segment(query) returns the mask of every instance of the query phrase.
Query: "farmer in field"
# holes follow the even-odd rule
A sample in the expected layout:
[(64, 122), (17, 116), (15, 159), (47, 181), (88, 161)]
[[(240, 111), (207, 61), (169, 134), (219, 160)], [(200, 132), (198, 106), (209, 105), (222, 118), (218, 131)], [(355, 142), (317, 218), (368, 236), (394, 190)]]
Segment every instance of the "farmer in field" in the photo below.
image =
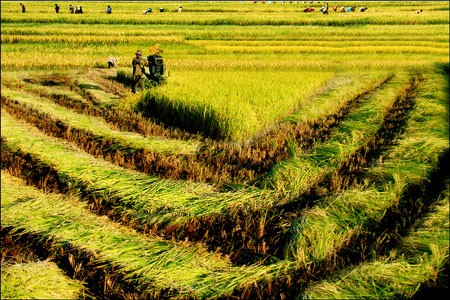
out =
[(59, 13), (60, 8), (57, 3), (56, 5), (55, 3), (55, 12), (58, 13)]
[(329, 3), (325, 3), (326, 5), (319, 10), (324, 14), (328, 14), (329, 9), (328, 4)]
[(81, 6), (82, 5), (78, 6), (77, 7), (75, 11), (75, 14), (82, 14), (83, 12), (83, 10)]
[(70, 4), (69, 7), (69, 11), (70, 13), (74, 13), (74, 9), (75, 10), (73, 6)]
[(107, 62), (108, 64), (108, 68), (114, 68), (116, 67), (118, 62), (118, 58), (114, 57), (108, 57)]
[(133, 74), (133, 78), (132, 93), (136, 93), (136, 88), (143, 89), (144, 87), (145, 76), (144, 75), (146, 65), (148, 68), (148, 61), (144, 58), (142, 56), (142, 50), (137, 50), (135, 54), (137, 56), (132, 60)]
[(25, 13), (26, 11), (25, 5), (21, 3), (20, 4), (22, 13)]
[(111, 14), (112, 13), (112, 9), (110, 5), (108, 5), (106, 11), (107, 14)]

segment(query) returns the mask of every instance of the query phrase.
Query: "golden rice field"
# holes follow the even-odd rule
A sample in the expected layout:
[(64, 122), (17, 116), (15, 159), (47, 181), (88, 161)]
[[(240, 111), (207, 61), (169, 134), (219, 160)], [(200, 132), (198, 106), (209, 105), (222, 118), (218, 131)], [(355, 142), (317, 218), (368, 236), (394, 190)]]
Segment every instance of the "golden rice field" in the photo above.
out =
[[(449, 41), (449, 1), (391, 1), (328, 2), (328, 14), (321, 13), (324, 1), (248, 1), (126, 2), (76, 1), (71, 4), (83, 6), (84, 14), (69, 14), (69, 2), (1, 1), (1, 299), (381, 299), (448, 298), (449, 260)], [(167, 67), (167, 82), (131, 94), (131, 61), (138, 48), (148, 55), (156, 48), (160, 48)], [(107, 57), (116, 57), (119, 65), (108, 69)], [(355, 6), (355, 11), (340, 12), (341, 7)], [(314, 12), (303, 12), (308, 7), (314, 7)], [(109, 3), (113, 13), (105, 13)]]

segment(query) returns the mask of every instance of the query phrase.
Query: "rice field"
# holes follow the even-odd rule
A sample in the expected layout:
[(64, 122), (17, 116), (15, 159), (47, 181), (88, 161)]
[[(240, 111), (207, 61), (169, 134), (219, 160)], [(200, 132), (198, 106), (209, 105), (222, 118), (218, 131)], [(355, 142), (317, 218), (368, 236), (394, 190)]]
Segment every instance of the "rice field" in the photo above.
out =
[[(448, 1), (412, 2), (329, 2), (328, 14), (321, 13), (322, 1), (257, 1), (117, 2), (81, 1), (84, 14), (69, 14), (68, 2), (62, 2), (59, 13), (55, 13), (53, 2), (22, 1), (27, 10), (23, 14), (18, 1), (1, 1), (1, 31), (1, 273), (2, 299), (263, 299), (448, 298), (449, 104), (449, 5)], [(162, 49), (168, 75), (166, 83), (131, 93), (131, 61), (138, 48), (147, 55), (155, 48)], [(108, 69), (107, 57), (118, 57), (118, 66)], [(340, 12), (341, 7), (356, 6), (355, 12)], [(112, 14), (106, 14), (107, 3), (112, 6)], [(314, 12), (303, 12), (308, 7), (315, 7)]]

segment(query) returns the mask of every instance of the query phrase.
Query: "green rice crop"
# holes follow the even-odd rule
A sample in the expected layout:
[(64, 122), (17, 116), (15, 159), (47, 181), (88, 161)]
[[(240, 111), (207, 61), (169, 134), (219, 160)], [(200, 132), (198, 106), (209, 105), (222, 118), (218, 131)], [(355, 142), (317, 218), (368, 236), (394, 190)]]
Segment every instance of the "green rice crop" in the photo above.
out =
[(84, 130), (89, 131), (96, 135), (114, 139), (120, 143), (129, 146), (137, 148), (141, 148), (151, 152), (175, 153), (186, 154), (193, 154), (198, 146), (195, 142), (187, 142), (176, 140), (164, 139), (156, 137), (145, 137), (136, 133), (119, 131), (114, 129), (101, 118), (97, 117), (89, 116), (71, 111), (66, 108), (62, 107), (47, 99), (35, 96), (31, 94), (3, 88), (2, 95), (10, 98), (29, 107), (34, 108), (48, 115), (56, 120), (60, 120), (72, 127)]
[[(280, 258), (267, 257), (266, 265), (233, 266), (228, 259), (206, 249), (205, 245), (163, 240), (152, 236), (145, 237), (105, 218), (93, 215), (77, 197), (42, 193), (2, 172), (2, 226), (56, 241), (55, 247), (62, 252), (67, 244), (91, 253), (99, 268), (118, 267), (117, 272), (126, 274), (125, 284), (136, 283), (143, 296), (156, 296), (166, 288), (170, 296), (181, 298), (251, 298), (253, 290), (281, 297), (291, 298), (296, 285), (319, 279), (328, 279), (316, 285), (312, 282), (304, 296), (351, 298), (354, 294), (369, 298), (412, 297), (425, 280), (431, 285), (439, 277), (443, 264), (448, 264), (448, 246), (441, 248), (448, 239), (448, 206), (439, 206), (440, 215), (417, 223), (417, 234), (410, 233), (389, 255), (351, 267), (343, 254), (366, 255), (352, 251), (382, 248), (388, 234), (398, 237), (396, 230), (404, 220), (392, 225), (393, 231), (377, 235), (390, 213), (402, 213), (404, 192), (410, 188), (421, 187), (430, 180), (443, 153), (448, 152), (448, 78), (450, 21), (448, 1), (355, 2), (356, 7), (368, 6), (366, 13), (318, 13), (307, 14), (302, 11), (309, 3), (293, 3), (183, 2), (184, 13), (177, 13), (179, 2), (112, 2), (113, 14), (105, 14), (106, 3), (83, 1), (84, 15), (68, 14), (66, 1), (56, 15), (53, 2), (25, 1), (28, 13), (22, 14), (17, 1), (1, 1), (1, 50), (2, 96), (10, 92), (34, 105), (43, 101), (39, 109), (68, 120), (68, 111), (26, 94), (28, 87), (19, 78), (31, 78), (56, 71), (84, 74), (81, 84), (94, 85), (92, 67), (99, 74), (131, 74), (131, 61), (137, 48), (147, 55), (150, 47), (160, 44), (170, 74), (167, 86), (152, 91), (161, 111), (171, 112), (169, 104), (177, 104), (182, 117), (193, 116), (186, 124), (197, 123), (224, 138), (248, 142), (283, 122), (314, 122), (342, 107), (347, 100), (389, 74), (419, 74), (425, 78), (406, 125), (387, 152), (383, 152), (375, 165), (365, 169), (360, 185), (315, 201), (314, 207), (272, 215), (274, 206), (285, 203), (294, 190), (301, 190), (299, 182), (324, 161), (300, 160), (309, 157), (290, 144), (291, 153), (301, 166), (286, 169), (277, 191), (234, 186), (228, 191), (219, 191), (211, 185), (155, 178), (121, 168), (92, 157), (61, 140), (51, 138), (2, 111), (1, 130), (6, 146), (37, 158), (56, 169), (61, 179), (69, 183), (71, 192), (82, 190), (104, 205), (120, 212), (127, 224), (182, 225), (197, 218), (234, 214), (236, 225), (261, 221), (262, 230), (273, 229), (273, 235), (256, 242), (275, 241), (280, 245), (264, 245), (280, 254)], [(335, 166), (373, 133), (379, 124), (381, 107), (387, 107), (395, 88), (378, 93), (379, 105), (368, 106), (377, 116), (361, 109), (359, 116), (367, 116), (367, 120), (347, 118), (335, 139), (318, 145), (322, 151), (310, 152)], [(100, 90), (88, 89), (88, 93), (107, 105), (130, 108), (148, 94), (127, 95), (118, 100)], [(111, 56), (119, 58), (119, 68), (107, 70), (106, 58)], [(435, 73), (435, 65), (446, 66), (447, 78)], [(251, 244), (242, 261), (257, 261), (252, 252)], [(100, 123), (91, 119), (78, 126), (100, 127)], [(73, 122), (86, 121), (85, 116), (70, 113)], [(43, 92), (54, 92), (57, 87), (41, 87)], [(141, 14), (150, 6), (155, 10), (152, 14)], [(282, 281), (288, 282), (286, 290), (279, 288)], [(59, 93), (75, 94), (62, 87)], [(324, 278), (323, 271), (338, 277)], [(417, 206), (428, 205), (417, 198)], [(164, 122), (172, 118), (157, 115)], [(328, 294), (345, 290), (347, 294)], [(361, 121), (374, 122), (366, 127)], [(164, 14), (157, 10), (164, 5)], [(439, 230), (444, 225), (447, 232)]]
[(154, 225), (162, 223), (175, 224), (182, 224), (191, 218), (211, 215), (215, 213), (219, 213), (225, 209), (235, 210), (270, 204), (281, 200), (271, 191), (266, 191), (250, 188), (220, 193), (210, 186), (205, 184), (191, 183), (180, 181), (159, 179), (118, 167), (106, 162), (94, 158), (67, 145), (58, 143), (56, 139), (47, 137), (34, 128), (28, 127), (20, 121), (16, 121), (3, 111), (1, 125), (2, 135), (13, 147), (17, 147), (34, 155), (47, 164), (55, 166), (61, 175), (87, 186), (94, 194), (117, 207), (127, 215), (143, 224), (150, 224)]
[(87, 210), (85, 205), (78, 202), (76, 198), (54, 194), (44, 194), (34, 188), (26, 186), (19, 180), (2, 171), (1, 185), (2, 208), (1, 212), (2, 226), (9, 226), (15, 229), (38, 234), (45, 238), (53, 238), (57, 247), (61, 247), (65, 244), (69, 243), (78, 248), (93, 253), (100, 266), (104, 264), (114, 264), (127, 275), (126, 280), (131, 282), (136, 281), (141, 288), (140, 292), (144, 294), (157, 295), (159, 291), (166, 289), (172, 289), (182, 296), (205, 298), (230, 295), (235, 288), (254, 284), (264, 279), (273, 276), (276, 270), (276, 265), (268, 266), (257, 266), (233, 267), (227, 259), (221, 257), (217, 253), (209, 252), (201, 245), (197, 245), (181, 242), (177, 243), (163, 240), (152, 236), (144, 237), (131, 230), (126, 229), (102, 217), (95, 216)]
[[(331, 196), (325, 199), (318, 205), (310, 209), (305, 210), (302, 216), (293, 227), (295, 232), (291, 243), (287, 250), (290, 256), (300, 265), (304, 266), (312, 261), (316, 264), (329, 263), (339, 250), (349, 245), (356, 236), (370, 229), (382, 219), (386, 212), (402, 205), (400, 201), (406, 188), (412, 185), (421, 185), (425, 183), (433, 170), (437, 168), (438, 159), (448, 148), (448, 124), (446, 120), (448, 112), (448, 103), (446, 94), (440, 89), (434, 89), (434, 85), (445, 78), (438, 74), (427, 76), (425, 83), (421, 86), (415, 110), (407, 124), (405, 132), (394, 146), (377, 166), (369, 170), (365, 184), (359, 187), (349, 189), (340, 194)], [(419, 151), (408, 151), (416, 148), (417, 142), (426, 137), (435, 143), (433, 147), (423, 148)], [(432, 111), (427, 108), (433, 107)]]
[[(323, 143), (318, 143), (311, 149), (306, 152), (298, 151), (295, 156), (290, 159), (284, 161), (275, 166), (265, 180), (264, 184), (273, 188), (281, 192), (297, 195), (305, 192), (321, 179), (332, 172), (363, 144), (371, 136), (373, 136), (381, 124), (386, 111), (394, 102), (406, 84), (406, 74), (398, 74), (396, 79), (389, 83), (382, 90), (377, 92), (366, 100), (343, 120), (339, 124), (335, 134), (328, 140)], [(328, 105), (335, 103), (334, 98), (342, 94), (338, 93), (330, 99), (328, 95), (325, 102)], [(320, 109), (315, 109), (319, 112), (324, 110), (320, 104), (323, 99), (317, 99)], [(309, 112), (311, 108), (307, 106), (305, 110)], [(311, 113), (305, 113), (306, 117)]]
[(448, 217), (449, 205), (448, 190), (447, 195), (438, 202), (433, 211), (425, 217), (422, 224), (417, 230), (412, 232), (401, 240), (398, 247), (391, 251), (390, 255), (386, 258), (363, 263), (351, 269), (343, 270), (329, 279), (310, 285), (302, 295), (301, 299), (332, 299), (381, 298), (412, 298), (422, 285), (436, 286), (440, 274), (449, 260), (448, 242), (449, 238), (449, 221)]
[[(448, 22), (448, 17), (445, 13), (446, 4), (438, 3), (432, 3), (421, 7), (429, 10), (426, 18), (414, 13), (418, 6), (410, 3), (410, 7), (394, 8), (377, 3), (371, 3), (372, 8), (364, 13), (336, 13), (332, 11), (329, 15), (323, 15), (319, 13), (311, 14), (304, 14), (303, 9), (307, 6), (300, 3), (296, 5), (292, 4), (288, 7), (279, 5), (258, 5), (235, 3), (224, 5), (220, 3), (202, 3), (194, 2), (183, 5), (185, 11), (181, 14), (176, 12), (179, 4), (165, 3), (114, 3), (114, 13), (110, 15), (104, 13), (106, 6), (101, 6), (96, 3), (84, 2), (83, 7), (86, 12), (82, 15), (72, 15), (65, 11), (65, 13), (55, 14), (51, 5), (46, 6), (29, 3), (27, 14), (18, 14), (21, 8), (16, 5), (2, 5), (2, 21), (13, 22), (71, 23), (76, 24), (162, 24), (160, 23), (179, 25), (224, 25), (228, 24), (246, 26), (266, 24), (271, 25), (311, 25), (334, 26), (380, 24), (384, 25), (401, 24), (440, 24)], [(144, 16), (142, 12), (153, 5), (154, 12)], [(166, 9), (164, 13), (160, 13), (156, 8), (162, 6)]]
[(82, 296), (84, 288), (81, 282), (71, 279), (64, 275), (55, 263), (48, 261), (33, 262), (9, 265), (2, 264), (1, 271), (1, 293), (2, 299), (74, 299)]
[(411, 119), (408, 125), (408, 134), (398, 141), (400, 146), (395, 148), (389, 152), (389, 160), (380, 165), (370, 169), (369, 173), (376, 177), (387, 178), (391, 178), (393, 174), (397, 174), (408, 181), (417, 183), (426, 181), (429, 173), (435, 166), (443, 149), (448, 148), (449, 127), (448, 120), (449, 105), (448, 96), (446, 89), (445, 77), (435, 73), (427, 74), (426, 83), (419, 91), (416, 101), (416, 107), (411, 113)]
[[(303, 5), (252, 5), (236, 3), (198, 3), (186, 4), (184, 14), (175, 13), (178, 4), (160, 3), (170, 11), (143, 16), (141, 10), (146, 9), (147, 3), (115, 3), (114, 14), (106, 15), (98, 3), (86, 3), (87, 12), (82, 15), (71, 15), (64, 11), (55, 15), (53, 7), (31, 2), (27, 14), (18, 13), (18, 5), (14, 2), (2, 2), (2, 26), (1, 30), (2, 70), (24, 68), (74, 68), (106, 65), (106, 56), (117, 56), (122, 66), (129, 66), (134, 52), (138, 47), (146, 51), (148, 47), (160, 43), (171, 69), (193, 70), (203, 66), (212, 71), (224, 68), (244, 69), (249, 63), (251, 67), (271, 67), (277, 70), (327, 69), (333, 71), (337, 68), (359, 68), (417, 66), (422, 67), (434, 61), (448, 62), (449, 23), (448, 8), (444, 3), (412, 3), (401, 9), (396, 6), (373, 2), (368, 12), (347, 14), (333, 13), (328, 16), (302, 13)], [(414, 14), (417, 8), (427, 10), (426, 14)], [(228, 12), (226, 18), (218, 12)]]
[(328, 115), (337, 114), (339, 110), (348, 105), (351, 100), (368, 91), (373, 90), (380, 86), (383, 82), (394, 76), (392, 73), (385, 71), (371, 71), (370, 73), (360, 72), (348, 72), (341, 74), (337, 74), (334, 78), (330, 80), (329, 84), (323, 93), (319, 93), (307, 102), (300, 106), (298, 110), (286, 117), (287, 121), (295, 123), (313, 123), (318, 121), (323, 117), (325, 111)]
[[(168, 83), (150, 90), (142, 95), (142, 104), (144, 108), (149, 107), (150, 113), (158, 114), (162, 116), (172, 116), (174, 111), (178, 112), (175, 116), (182, 125), (188, 126), (200, 122), (199, 127), (206, 129), (219, 136), (233, 141), (248, 138), (263, 130), (303, 103), (310, 92), (318, 89), (329, 81), (334, 74), (330, 72), (283, 72), (281, 79), (279, 72), (255, 72), (223, 71), (219, 73), (196, 71), (177, 72)], [(255, 86), (259, 86), (260, 93), (254, 94)]]

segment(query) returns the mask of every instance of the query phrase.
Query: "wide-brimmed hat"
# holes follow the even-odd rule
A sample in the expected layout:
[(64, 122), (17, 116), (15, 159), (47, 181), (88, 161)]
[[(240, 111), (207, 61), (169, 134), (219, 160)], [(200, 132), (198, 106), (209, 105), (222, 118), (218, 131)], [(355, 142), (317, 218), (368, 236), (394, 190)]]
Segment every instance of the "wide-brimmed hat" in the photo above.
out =
[(142, 57), (142, 50), (137, 50), (135, 54), (137, 55), (141, 55)]

